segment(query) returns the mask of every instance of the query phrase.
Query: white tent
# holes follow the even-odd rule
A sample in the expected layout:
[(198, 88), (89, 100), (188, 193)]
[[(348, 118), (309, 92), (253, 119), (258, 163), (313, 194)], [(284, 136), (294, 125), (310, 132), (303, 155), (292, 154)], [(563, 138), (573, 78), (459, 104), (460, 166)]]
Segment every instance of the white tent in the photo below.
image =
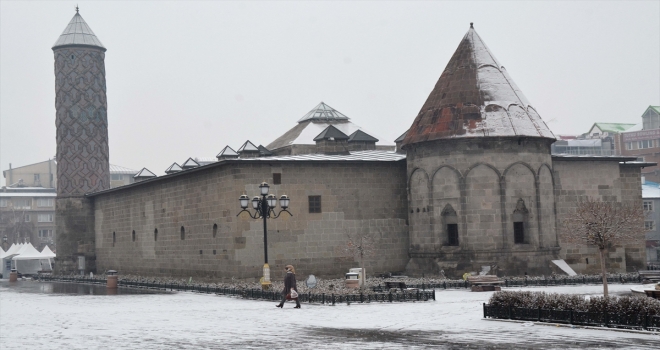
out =
[(0, 254), (0, 258), (10, 257), (8, 256), (13, 255), (22, 247), (22, 245), (12, 244), (12, 245), (7, 251), (2, 254)]
[(46, 245), (42, 250), (41, 255), (45, 258), (55, 258), (56, 256), (56, 254), (52, 252), (52, 250)]
[(12, 246), (4, 253), (0, 255), (0, 262), (1, 264), (0, 269), (2, 272), (3, 278), (9, 278), (9, 275), (12, 268), (12, 259), (22, 247), (22, 244), (12, 244)]
[(36, 274), (40, 271), (52, 269), (49, 258), (45, 258), (40, 252), (33, 247), (31, 243), (25, 243), (23, 246), (12, 259), (15, 263), (16, 269), (19, 273), (29, 275)]

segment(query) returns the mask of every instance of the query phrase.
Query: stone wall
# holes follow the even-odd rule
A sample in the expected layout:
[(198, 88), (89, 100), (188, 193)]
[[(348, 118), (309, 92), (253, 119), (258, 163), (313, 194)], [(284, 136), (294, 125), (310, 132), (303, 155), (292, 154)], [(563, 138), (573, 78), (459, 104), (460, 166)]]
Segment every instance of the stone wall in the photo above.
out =
[[(260, 278), (264, 259), (262, 221), (249, 218), (245, 213), (237, 217), (239, 210), (238, 196), (245, 194), (251, 197), (259, 193), (258, 185), (263, 181), (272, 182), (273, 173), (281, 173), (281, 185), (271, 185), (271, 192), (278, 196), (285, 194), (291, 197), (290, 210), (294, 217), (284, 214), (278, 218), (268, 220), (268, 247), (269, 263), (275, 279), (286, 264), (294, 264), (299, 275), (313, 274), (326, 277), (343, 275), (349, 268), (358, 266), (357, 260), (338, 251), (346, 243), (346, 234), (357, 232), (371, 233), (378, 237), (379, 256), (368, 258), (366, 267), (371, 274), (403, 270), (408, 260), (408, 239), (405, 162), (285, 162), (250, 160), (225, 161), (94, 195), (97, 262), (99, 271), (115, 269), (124, 274), (195, 276), (222, 278)], [(308, 197), (321, 195), (322, 213), (309, 213)]]
[(56, 198), (56, 239), (57, 255), (54, 268), (56, 273), (61, 274), (75, 274), (79, 273), (78, 266), (78, 257), (81, 256), (85, 257), (85, 273), (93, 272), (97, 273), (96, 266), (95, 239), (94, 228), (94, 205), (93, 200), (83, 197), (71, 197), (59, 198)]
[[(497, 265), (501, 274), (515, 275), (548, 273), (550, 261), (556, 257), (558, 251), (554, 210), (553, 181), (551, 171), (550, 141), (546, 139), (523, 138), (517, 139), (495, 138), (484, 139), (466, 138), (407, 145), (407, 162), (409, 177), (409, 203), (411, 251), (411, 261), (407, 268), (409, 274), (432, 274), (444, 271), (447, 276), (459, 278), (464, 272), (477, 271), (484, 265)], [(449, 218), (446, 213), (455, 212), (458, 226), (458, 246), (449, 245), (447, 227)], [(513, 224), (517, 219), (524, 224), (524, 242), (514, 243)]]
[[(618, 160), (609, 160), (605, 159), (589, 161), (583, 159), (577, 160), (568, 160), (557, 157), (553, 159), (556, 184), (555, 191), (557, 203), (557, 219), (560, 224), (568, 213), (575, 210), (580, 199), (592, 198), (608, 201), (635, 201), (642, 205), (640, 167), (620, 164)], [(560, 226), (560, 242), (561, 250), (560, 255), (577, 273), (600, 273), (600, 260), (598, 249), (590, 246), (567, 243), (564, 236), (568, 233), (562, 231)], [(629, 272), (645, 268), (645, 249), (643, 241), (638, 244), (626, 244), (610, 248), (607, 252), (607, 267), (610, 272)]]

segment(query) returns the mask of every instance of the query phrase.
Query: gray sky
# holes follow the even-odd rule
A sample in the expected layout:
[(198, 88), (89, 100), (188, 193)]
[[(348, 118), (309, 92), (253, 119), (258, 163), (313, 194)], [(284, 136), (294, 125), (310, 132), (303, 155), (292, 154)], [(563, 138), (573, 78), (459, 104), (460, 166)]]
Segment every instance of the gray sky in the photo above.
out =
[[(266, 145), (295, 125), (296, 121), (322, 100), (349, 117), (354, 123), (391, 142), (410, 126), (471, 23), (556, 135), (585, 133), (594, 122), (638, 123), (647, 106), (660, 104), (660, 1), (498, 2), (245, 2), (181, 1), (163, 2), (79, 1), (80, 13), (107, 49), (106, 56), (110, 163), (139, 170), (144, 166), (159, 175), (176, 160), (180, 164), (189, 157), (214, 157), (226, 144), (236, 149), (246, 140)], [(75, 1), (22, 2), (0, 1), (0, 166), (4, 171), (11, 162), (14, 168), (55, 157), (54, 61), (51, 47), (75, 13)]]

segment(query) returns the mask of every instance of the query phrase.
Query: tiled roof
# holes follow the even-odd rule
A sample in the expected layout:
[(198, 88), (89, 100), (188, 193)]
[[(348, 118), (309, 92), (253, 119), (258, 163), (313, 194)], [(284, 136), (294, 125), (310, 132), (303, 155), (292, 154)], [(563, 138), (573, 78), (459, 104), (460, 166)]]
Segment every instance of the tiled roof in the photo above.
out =
[(309, 112), (302, 117), (298, 122), (299, 123), (309, 120), (336, 121), (343, 120), (349, 120), (349, 118), (326, 104), (322, 102)]
[(357, 130), (349, 136), (348, 141), (349, 142), (355, 142), (359, 141), (370, 142), (378, 142), (379, 140), (368, 134), (360, 130)]
[(78, 45), (96, 47), (106, 50), (103, 45), (93, 32), (78, 12), (76, 13), (69, 23), (52, 48), (54, 49), (65, 46), (73, 45), (80, 46)]
[(238, 151), (239, 155), (241, 152), (257, 152), (259, 151), (258, 147), (254, 145), (251, 141), (247, 140), (239, 149)]
[(134, 177), (134, 178), (145, 177), (156, 177), (156, 175), (152, 172), (147, 169), (148, 168), (144, 168), (138, 172)]
[(265, 157), (251, 158), (241, 159), (247, 161), (397, 161), (405, 159), (407, 155), (397, 153), (390, 151), (371, 150), (367, 151), (350, 152), (350, 154), (344, 155), (309, 154)]
[(471, 24), (470, 28), (462, 40), (417, 116), (403, 141), (403, 145), (435, 140), (466, 137), (517, 136), (538, 137), (556, 139), (553, 134), (513, 81), (506, 70), (496, 59)]
[(334, 126), (330, 125), (312, 140), (317, 141), (325, 139), (345, 140), (349, 139), (349, 136), (338, 129)]

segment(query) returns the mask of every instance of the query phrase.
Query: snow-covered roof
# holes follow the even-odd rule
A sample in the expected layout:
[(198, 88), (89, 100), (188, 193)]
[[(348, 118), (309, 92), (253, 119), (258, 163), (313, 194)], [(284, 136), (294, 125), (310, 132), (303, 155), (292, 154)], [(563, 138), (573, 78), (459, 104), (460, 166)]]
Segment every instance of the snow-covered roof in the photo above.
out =
[(347, 120), (351, 119), (346, 116), (323, 102), (321, 102), (309, 112), (302, 117), (298, 122), (299, 123), (309, 120), (332, 121)]
[(642, 185), (642, 198), (647, 199), (660, 199), (660, 186), (658, 183), (649, 181), (645, 181)]
[[(318, 136), (321, 132), (331, 125), (347, 135), (352, 135), (356, 130), (361, 130), (370, 135), (380, 140), (384, 139), (349, 121), (331, 123), (329, 122), (306, 121), (301, 123), (300, 123), (272, 142), (266, 147), (270, 150), (276, 150), (280, 148), (292, 145), (316, 145), (314, 138)], [(379, 141), (377, 144), (387, 146), (395, 146), (394, 142), (384, 141)]]
[(466, 137), (521, 136), (555, 139), (554, 135), (511, 78), (506, 70), (493, 55), (471, 24), (469, 29), (456, 50), (405, 137), (403, 145), (435, 140)]
[(637, 124), (627, 123), (602, 123), (598, 122), (593, 124), (592, 128), (589, 131), (590, 134), (596, 126), (601, 132), (618, 133), (626, 131), (635, 126)]
[(239, 155), (242, 152), (259, 152), (259, 148), (250, 141), (248, 139), (238, 150)]
[(57, 194), (53, 192), (24, 192), (14, 193), (0, 192), (0, 197), (53, 197), (53, 198), (57, 196)]
[(156, 177), (156, 175), (152, 172), (146, 168), (142, 168), (134, 177), (135, 178), (141, 178), (139, 177), (145, 178)]
[(76, 13), (51, 49), (66, 46), (88, 46), (101, 48), (104, 52), (106, 49), (87, 24), (76, 9)]
[(109, 166), (110, 174), (125, 174), (132, 175), (137, 173), (139, 171), (116, 165), (110, 164)]
[(406, 155), (393, 152), (394, 151), (370, 150), (368, 151), (361, 151), (351, 152), (346, 155), (311, 154), (277, 156), (265, 157), (251, 158), (241, 159), (247, 161), (397, 161), (405, 159)]

